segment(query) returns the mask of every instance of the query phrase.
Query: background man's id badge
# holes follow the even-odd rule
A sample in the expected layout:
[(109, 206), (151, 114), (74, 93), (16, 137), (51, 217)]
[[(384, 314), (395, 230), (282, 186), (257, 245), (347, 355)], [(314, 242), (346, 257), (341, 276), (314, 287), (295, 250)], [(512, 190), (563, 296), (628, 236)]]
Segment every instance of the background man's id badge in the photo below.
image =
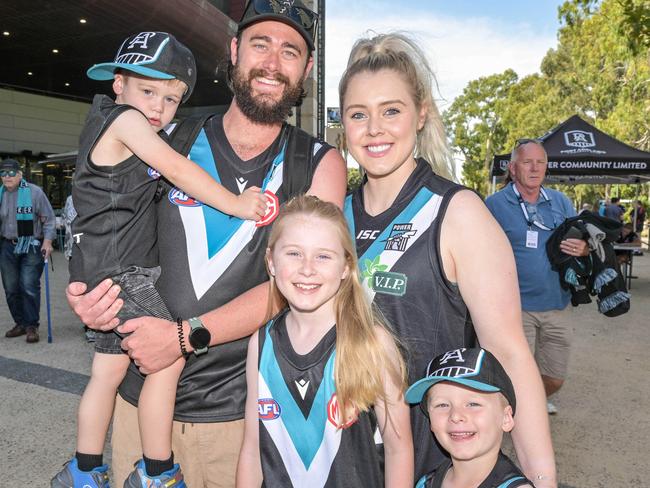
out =
[(536, 249), (538, 246), (538, 232), (533, 230), (528, 230), (526, 234), (526, 247), (528, 248), (532, 248)]

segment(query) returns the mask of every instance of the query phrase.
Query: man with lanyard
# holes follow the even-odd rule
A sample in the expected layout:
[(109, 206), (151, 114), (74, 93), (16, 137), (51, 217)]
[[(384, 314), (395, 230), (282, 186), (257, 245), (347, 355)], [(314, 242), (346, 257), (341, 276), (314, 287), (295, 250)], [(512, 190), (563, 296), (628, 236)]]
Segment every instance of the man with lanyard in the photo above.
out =
[(43, 264), (53, 251), (52, 242), (55, 236), (55, 217), (52, 207), (41, 188), (24, 180), (18, 161), (11, 159), (7, 159), (0, 163), (0, 175), (2, 179), (0, 190), (0, 230), (2, 238), (0, 244), (0, 267), (7, 303), (15, 324), (13, 328), (6, 332), (5, 337), (10, 338), (26, 335), (26, 342), (35, 343), (39, 341), (40, 289), (40, 278), (43, 271)]
[[(486, 204), (507, 235), (513, 249), (516, 263), (520, 292), (524, 330), (540, 370), (547, 398), (560, 389), (566, 377), (574, 319), (570, 303), (570, 292), (561, 288), (558, 273), (552, 270), (546, 251), (546, 242), (555, 228), (567, 218), (575, 216), (576, 212), (568, 198), (559, 191), (542, 187), (547, 167), (547, 155), (541, 141), (534, 139), (522, 139), (517, 142), (512, 152), (509, 170), (513, 181), (486, 200)], [(572, 256), (586, 256), (589, 252), (587, 242), (579, 239), (565, 239), (560, 246), (562, 252)], [(548, 401), (548, 414), (558, 413), (556, 407)]]
[[(264, 259), (269, 228), (281, 204), (294, 195), (306, 192), (342, 206), (346, 185), (346, 166), (340, 155), (327, 144), (310, 137), (309, 155), (298, 152), (298, 130), (284, 122), (303, 95), (302, 85), (312, 67), (317, 15), (299, 2), (252, 1), (247, 5), (236, 36), (231, 42), (230, 86), (235, 96), (226, 114), (209, 117), (198, 134), (188, 156), (234, 193), (253, 185), (261, 187), (268, 196), (269, 210), (260, 223), (240, 221), (216, 212), (174, 188), (166, 187), (158, 207), (158, 220), (161, 275), (156, 285), (169, 310), (180, 319), (175, 323), (149, 317), (129, 321), (117, 330), (133, 333), (121, 343), (143, 374), (161, 370), (184, 353), (188, 361), (178, 385), (173, 432), (173, 450), (183, 468), (186, 484), (192, 487), (233, 487), (239, 449), (241, 445), (246, 388), (245, 371), (247, 337), (263, 323), (267, 310), (268, 287)], [(113, 470), (117, 487), (141, 455), (135, 406), (142, 381), (137, 368), (132, 367), (120, 389), (113, 422)], [(118, 323), (113, 314), (120, 308), (116, 287), (107, 281), (88, 293), (80, 282), (68, 286), (68, 301), (86, 325), (108, 331)]]

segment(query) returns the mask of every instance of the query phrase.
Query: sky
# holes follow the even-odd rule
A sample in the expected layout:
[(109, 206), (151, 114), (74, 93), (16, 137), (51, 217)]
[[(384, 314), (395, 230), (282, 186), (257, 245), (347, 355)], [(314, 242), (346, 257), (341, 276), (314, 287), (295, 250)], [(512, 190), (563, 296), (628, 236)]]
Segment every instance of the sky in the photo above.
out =
[(401, 31), (410, 32), (428, 55), (431, 66), (436, 74), (440, 93), (435, 94), (442, 111), (460, 94), (469, 81), (512, 68), (521, 77), (538, 71), (541, 61), (548, 50), (556, 46), (558, 28), (557, 9), (563, 0), (326, 0), (326, 107), (338, 107), (338, 82), (347, 62), (348, 55), (355, 40), (367, 34), (369, 30), (379, 33)]

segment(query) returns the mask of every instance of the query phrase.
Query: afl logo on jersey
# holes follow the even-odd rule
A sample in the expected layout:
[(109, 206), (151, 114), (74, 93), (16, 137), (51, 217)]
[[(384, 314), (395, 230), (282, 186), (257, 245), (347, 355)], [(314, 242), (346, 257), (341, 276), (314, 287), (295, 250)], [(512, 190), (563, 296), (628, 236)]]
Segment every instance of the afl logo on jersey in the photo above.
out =
[[(330, 399), (328, 403), (327, 408), (328, 419), (331, 424), (339, 429), (340, 416), (339, 406), (337, 400), (336, 393), (334, 393)], [(344, 429), (349, 427), (355, 423), (357, 419), (356, 415), (345, 423), (340, 426), (340, 427)]]
[(176, 206), (187, 207), (197, 207), (202, 205), (201, 202), (187, 195), (179, 189), (173, 188), (169, 191), (168, 197), (170, 202)]
[(257, 227), (265, 226), (271, 224), (275, 220), (279, 213), (280, 206), (278, 197), (274, 193), (269, 190), (265, 190), (264, 195), (266, 196), (267, 204), (267, 209), (265, 214), (263, 218), (255, 223)]
[(149, 167), (147, 171), (148, 175), (153, 179), (158, 179), (161, 177), (161, 173), (150, 167)]
[(280, 417), (281, 413), (281, 409), (279, 404), (274, 399), (270, 398), (263, 399), (258, 399), (258, 411), (259, 419), (265, 421), (275, 420)]

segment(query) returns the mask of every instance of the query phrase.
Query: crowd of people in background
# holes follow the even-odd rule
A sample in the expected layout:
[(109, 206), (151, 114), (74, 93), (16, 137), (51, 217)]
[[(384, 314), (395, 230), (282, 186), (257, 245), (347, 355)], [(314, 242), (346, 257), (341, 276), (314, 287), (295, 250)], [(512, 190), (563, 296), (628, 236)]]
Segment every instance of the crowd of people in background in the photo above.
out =
[(607, 199), (601, 201), (598, 206), (598, 212), (601, 216), (605, 216), (620, 222), (631, 224), (633, 230), (639, 234), (643, 232), (646, 216), (646, 208), (642, 200), (634, 200), (626, 207), (618, 196)]

